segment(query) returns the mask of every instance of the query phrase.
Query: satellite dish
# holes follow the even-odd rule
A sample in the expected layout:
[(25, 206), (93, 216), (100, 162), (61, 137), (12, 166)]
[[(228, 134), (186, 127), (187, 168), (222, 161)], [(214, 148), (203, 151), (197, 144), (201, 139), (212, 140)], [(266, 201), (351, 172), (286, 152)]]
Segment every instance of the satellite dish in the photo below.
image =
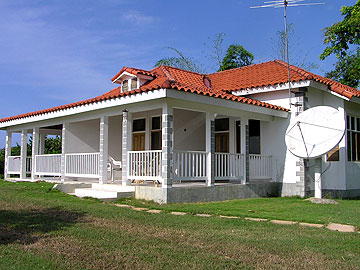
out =
[(296, 156), (302, 158), (317, 158), (328, 152), (338, 145), (345, 133), (346, 128), (345, 123), (344, 113), (334, 108), (326, 106), (316, 106), (318, 107), (311, 108), (298, 115), (290, 124), (286, 132), (285, 139), (286, 144), (289, 151)]

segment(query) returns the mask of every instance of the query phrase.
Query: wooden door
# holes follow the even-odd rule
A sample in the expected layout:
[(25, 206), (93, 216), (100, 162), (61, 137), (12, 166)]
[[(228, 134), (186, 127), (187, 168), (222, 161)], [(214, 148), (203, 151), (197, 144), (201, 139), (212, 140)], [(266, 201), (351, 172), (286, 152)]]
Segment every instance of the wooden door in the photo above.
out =
[(145, 149), (145, 132), (143, 133), (134, 133), (133, 136), (133, 151), (144, 151)]
[(223, 133), (216, 133), (215, 136), (215, 152), (224, 153), (229, 153), (229, 133), (227, 132)]

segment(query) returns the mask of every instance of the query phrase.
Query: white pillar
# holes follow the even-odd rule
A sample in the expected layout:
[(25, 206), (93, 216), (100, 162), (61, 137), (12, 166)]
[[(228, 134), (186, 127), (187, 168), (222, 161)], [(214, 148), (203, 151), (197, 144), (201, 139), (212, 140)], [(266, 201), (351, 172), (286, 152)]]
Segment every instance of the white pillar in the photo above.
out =
[(162, 114), (162, 188), (167, 189), (172, 187), (173, 163), (172, 157), (173, 155), (173, 108), (171, 107), (165, 102), (163, 105)]
[(66, 154), (65, 156), (66, 150), (66, 143), (67, 125), (68, 125), (67, 123), (63, 123), (62, 128), (62, 136), (61, 134), (62, 143), (61, 148), (62, 146), (61, 163), (61, 180), (64, 181), (65, 181), (66, 167)]
[(315, 174), (314, 176), (315, 180), (315, 198), (317, 198), (321, 199), (322, 197), (322, 183), (321, 179), (322, 163), (322, 157), (315, 159), (315, 168), (314, 166)]
[(8, 160), (11, 155), (11, 151), (12, 137), (12, 132), (7, 130), (6, 132), (6, 136), (5, 153), (5, 158), (4, 175), (4, 179), (10, 178), (9, 177), (10, 175), (8, 173), (9, 162)]
[(108, 178), (107, 174), (108, 158), (108, 149), (109, 121), (109, 117), (107, 116), (102, 116), (100, 119), (100, 145), (99, 150), (100, 148), (99, 165), (99, 183), (102, 184), (106, 184)]
[(26, 177), (26, 168), (27, 150), (27, 130), (22, 130), (21, 135), (21, 144), (20, 157), (21, 155), (20, 162), (20, 179), (25, 179)]
[(241, 153), (243, 156), (243, 179), (242, 183), (245, 184), (249, 182), (249, 134), (248, 119), (246, 118), (242, 118), (241, 121), (240, 133), (242, 134), (240, 135), (241, 141)]
[(122, 129), (122, 185), (125, 186), (130, 185), (130, 182), (128, 178), (128, 150), (131, 150), (131, 114), (127, 110), (123, 110)]
[(206, 141), (207, 163), (206, 173), (207, 177), (206, 184), (208, 186), (213, 186), (215, 182), (215, 165), (216, 167), (215, 160), (215, 121), (214, 114), (207, 112), (206, 113)]
[(36, 160), (35, 156), (38, 155), (39, 151), (39, 128), (35, 128), (33, 129), (32, 140), (32, 164), (31, 175), (31, 179), (33, 179), (33, 181), (36, 177), (35, 173), (36, 167)]
[(41, 154), (41, 155), (45, 153), (45, 144), (46, 134), (40, 133), (39, 136), (39, 141), (40, 139), (39, 146), (39, 154)]

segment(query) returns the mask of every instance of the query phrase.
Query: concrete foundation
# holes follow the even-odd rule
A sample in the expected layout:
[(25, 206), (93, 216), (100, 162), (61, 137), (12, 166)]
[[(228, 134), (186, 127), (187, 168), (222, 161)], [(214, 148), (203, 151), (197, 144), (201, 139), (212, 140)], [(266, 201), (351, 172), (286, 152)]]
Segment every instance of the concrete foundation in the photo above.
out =
[(196, 202), (225, 201), (223, 200), (240, 199), (276, 196), (279, 194), (279, 183), (271, 182), (273, 183), (268, 183), (254, 184), (250, 183), (245, 185), (241, 184), (221, 184), (213, 186), (193, 186), (173, 187), (168, 189), (164, 189), (160, 187), (142, 186), (136, 186), (135, 197), (137, 199), (152, 200), (158, 203), (173, 203)]

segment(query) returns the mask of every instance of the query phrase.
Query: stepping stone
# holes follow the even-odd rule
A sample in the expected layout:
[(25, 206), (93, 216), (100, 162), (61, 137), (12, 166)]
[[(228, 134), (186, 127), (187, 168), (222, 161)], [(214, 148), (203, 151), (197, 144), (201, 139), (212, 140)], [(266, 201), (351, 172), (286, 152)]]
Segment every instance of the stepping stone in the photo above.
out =
[(274, 223), (274, 224), (289, 225), (293, 225), (298, 223), (293, 221), (275, 220), (271, 220), (270, 222)]
[(161, 213), (161, 210), (151, 209), (153, 210), (149, 210), (146, 212), (150, 213), (152, 213), (156, 214)]
[(195, 214), (195, 216), (202, 217), (211, 217), (211, 215), (209, 214)]
[(133, 209), (132, 207), (133, 210), (138, 211), (145, 211), (149, 209), (145, 208), (134, 207)]
[(123, 208), (134, 208), (132, 206), (124, 204), (114, 204), (115, 206)]
[(267, 219), (257, 218), (245, 217), (246, 220), (254, 221), (259, 222), (265, 222), (269, 220)]
[(300, 226), (313, 227), (318, 228), (322, 228), (325, 226), (322, 224), (318, 224), (304, 223), (299, 223)]
[(239, 217), (233, 216), (224, 216), (220, 215), (220, 218), (233, 219), (239, 219)]
[(347, 225), (334, 223), (329, 223), (329, 225), (327, 227), (329, 230), (343, 232), (356, 232), (356, 228), (355, 227), (351, 225)]
[(186, 213), (184, 212), (171, 212), (172, 215), (181, 216), (186, 215)]

